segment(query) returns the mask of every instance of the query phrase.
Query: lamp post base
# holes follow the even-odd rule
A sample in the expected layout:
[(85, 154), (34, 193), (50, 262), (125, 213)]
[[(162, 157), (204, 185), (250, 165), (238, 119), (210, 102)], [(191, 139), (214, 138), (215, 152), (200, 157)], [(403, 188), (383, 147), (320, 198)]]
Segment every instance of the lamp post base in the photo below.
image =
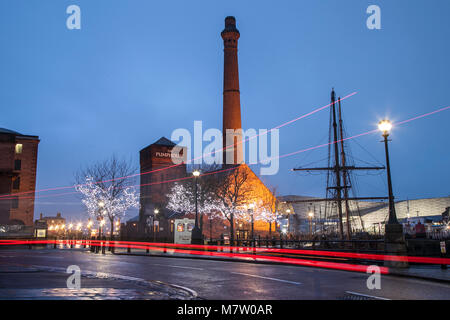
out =
[[(385, 224), (385, 254), (395, 256), (407, 256), (407, 250), (405, 241), (403, 233), (403, 226), (400, 224)], [(408, 268), (409, 266), (408, 261), (398, 261), (384, 260), (384, 266), (395, 268)]]
[(203, 236), (201, 231), (200, 228), (196, 227), (195, 226), (192, 230), (191, 239), (191, 244), (203, 244)]

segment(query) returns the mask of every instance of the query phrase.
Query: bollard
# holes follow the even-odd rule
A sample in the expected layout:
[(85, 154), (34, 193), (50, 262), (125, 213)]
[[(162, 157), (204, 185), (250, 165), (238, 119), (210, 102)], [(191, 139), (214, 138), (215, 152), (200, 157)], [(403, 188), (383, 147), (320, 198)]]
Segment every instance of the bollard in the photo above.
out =
[(127, 253), (131, 253), (131, 249), (129, 244), (127, 248)]
[(147, 245), (146, 250), (147, 255), (149, 252), (149, 247)]
[(95, 253), (98, 254), (100, 249), (100, 244), (101, 244), (99, 235), (97, 238), (97, 242), (95, 248)]
[(31, 243), (27, 240), (28, 244), (28, 249), (31, 250), (32, 248), (32, 247)]
[(167, 253), (167, 248), (165, 244), (164, 247), (163, 253)]
[(57, 241), (55, 238), (53, 247), (55, 250), (57, 246), (56, 241)]
[(283, 241), (281, 233), (280, 235), (280, 247), (282, 250), (283, 246)]
[[(441, 269), (446, 270), (447, 268), (447, 264), (442, 264), (441, 267)], [(445, 258), (443, 254), (440, 255), (442, 256), (440, 257)]]
[(102, 241), (102, 254), (105, 254), (106, 247), (107, 245), (106, 238), (107, 237), (103, 236)]
[[(440, 243), (441, 253), (441, 257), (444, 258), (445, 258), (446, 250), (446, 245), (445, 241), (441, 241)], [(445, 270), (446, 268), (447, 270), (447, 264), (441, 264), (441, 269)]]

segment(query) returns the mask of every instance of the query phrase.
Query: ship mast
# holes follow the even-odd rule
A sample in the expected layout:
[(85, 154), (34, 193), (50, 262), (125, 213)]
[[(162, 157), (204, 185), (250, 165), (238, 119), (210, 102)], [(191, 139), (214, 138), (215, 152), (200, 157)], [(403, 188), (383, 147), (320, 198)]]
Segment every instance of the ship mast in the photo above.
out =
[(339, 126), (340, 134), (341, 154), (342, 170), (343, 184), (343, 188), (345, 205), (346, 219), (347, 239), (350, 240), (351, 238), (351, 231), (350, 214), (350, 210), (348, 198), (348, 172), (346, 168), (346, 158), (344, 145), (344, 141), (343, 126), (341, 106), (341, 100), (339, 96), (338, 101), (339, 105), (338, 109), (339, 113)]
[[(388, 197), (354, 197), (350, 198), (348, 190), (351, 188), (350, 181), (349, 172), (353, 170), (384, 170), (385, 166), (379, 167), (360, 167), (347, 165), (344, 143), (343, 123), (341, 105), (341, 98), (338, 99), (338, 120), (336, 114), (336, 101), (334, 87), (331, 93), (331, 102), (332, 132), (333, 137), (330, 142), (333, 146), (333, 151), (334, 165), (327, 167), (305, 168), (294, 168), (293, 171), (322, 171), (333, 172), (335, 181), (335, 185), (327, 188), (327, 194), (329, 190), (334, 190), (334, 198), (300, 200), (286, 201), (288, 203), (314, 202), (331, 201), (337, 203), (339, 234), (341, 239), (344, 239), (344, 231), (342, 202), (345, 201), (346, 227), (346, 232), (347, 239), (351, 240), (351, 227), (350, 214), (351, 216), (349, 201), (368, 200), (384, 200)], [(339, 133), (338, 130), (338, 122), (339, 120)]]
[[(342, 217), (342, 212), (341, 189), (342, 191), (341, 182), (341, 167), (339, 161), (339, 147), (338, 143), (334, 143), (334, 169), (336, 185), (335, 187), (329, 187), (335, 189), (336, 198), (338, 210), (339, 228), (339, 233), (342, 240), (344, 237), (344, 233)], [(333, 87), (331, 94), (332, 120), (333, 118), (333, 134), (334, 138), (333, 141), (339, 141), (339, 139), (337, 131), (336, 110), (335, 92)]]

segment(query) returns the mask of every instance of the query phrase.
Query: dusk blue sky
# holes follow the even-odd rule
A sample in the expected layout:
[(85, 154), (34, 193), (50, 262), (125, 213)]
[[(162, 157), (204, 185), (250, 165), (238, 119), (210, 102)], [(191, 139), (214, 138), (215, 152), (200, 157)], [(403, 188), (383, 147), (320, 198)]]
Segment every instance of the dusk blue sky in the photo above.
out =
[[(450, 69), (450, 4), (449, 0), (417, 1), (346, 0), (342, 1), (232, 1), (56, 0), (37, 1), (5, 0), (0, 3), (0, 83), (1, 127), (40, 137), (38, 161), (37, 189), (72, 185), (74, 172), (80, 167), (110, 157), (113, 153), (120, 157), (129, 158), (138, 166), (139, 150), (178, 128), (193, 129), (193, 120), (202, 120), (205, 128), (222, 128), (223, 43), (220, 34), (224, 27), (224, 17), (234, 15), (241, 34), (239, 42), (239, 60), (242, 118), (244, 128), (271, 128), (329, 103), (331, 87), (335, 87), (337, 95), (344, 96), (356, 90), (356, 95), (343, 102), (346, 129), (350, 136), (376, 128), (377, 122), (384, 117), (400, 121), (450, 105), (449, 79)], [(449, 110), (394, 128), (391, 137), (391, 160), (394, 191), (397, 199), (449, 196)], [(262, 178), (269, 186), (277, 186), (281, 194), (324, 196), (325, 176), (306, 176), (290, 172), (291, 168), (304, 164), (325, 165), (327, 147), (282, 159), (278, 175)], [(280, 155), (327, 142), (329, 111), (325, 110), (280, 129)], [(35, 214), (54, 215), (58, 212), (79, 219), (85, 214), (79, 198), (72, 196), (37, 198)], [(348, 142), (354, 157), (376, 165), (384, 162), (384, 149), (378, 132)], [(358, 196), (385, 196), (387, 192), (384, 174), (358, 178)], [(72, 4), (80, 5), (82, 15), (82, 30), (68, 30), (66, 8)], [(381, 7), (382, 30), (368, 30), (366, 8), (373, 3)]]

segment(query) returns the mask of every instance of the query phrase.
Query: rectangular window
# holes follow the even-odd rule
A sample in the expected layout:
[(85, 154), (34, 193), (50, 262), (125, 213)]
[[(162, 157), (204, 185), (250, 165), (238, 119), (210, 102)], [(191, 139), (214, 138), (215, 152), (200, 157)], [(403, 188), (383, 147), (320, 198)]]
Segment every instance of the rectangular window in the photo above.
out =
[(13, 182), (13, 189), (18, 190), (20, 187), (20, 177), (17, 177)]
[(14, 163), (14, 170), (21, 170), (21, 161), (20, 159), (16, 159)]
[(17, 154), (21, 154), (23, 149), (23, 145), (21, 144), (16, 144), (15, 149), (15, 153)]
[(19, 208), (19, 199), (18, 197), (14, 197), (13, 199), (12, 197), (12, 208), (15, 209)]

